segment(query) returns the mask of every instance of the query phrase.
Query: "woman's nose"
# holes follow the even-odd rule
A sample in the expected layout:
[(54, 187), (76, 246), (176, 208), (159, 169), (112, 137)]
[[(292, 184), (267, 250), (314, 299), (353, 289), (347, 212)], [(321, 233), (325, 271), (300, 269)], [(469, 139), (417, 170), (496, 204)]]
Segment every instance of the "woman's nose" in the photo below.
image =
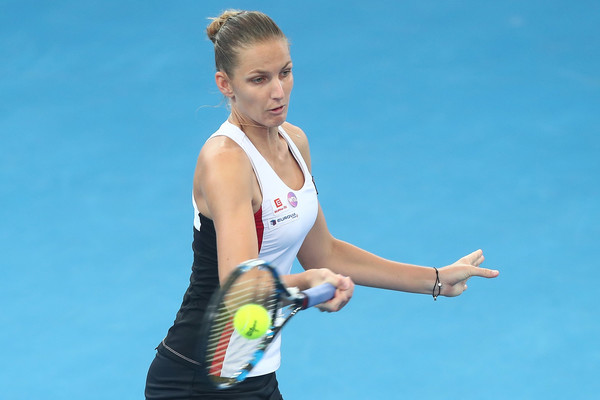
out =
[(276, 79), (274, 80), (273, 81), (272, 90), (272, 94), (271, 94), (273, 98), (282, 98), (284, 97), (284, 93), (283, 84), (280, 79)]

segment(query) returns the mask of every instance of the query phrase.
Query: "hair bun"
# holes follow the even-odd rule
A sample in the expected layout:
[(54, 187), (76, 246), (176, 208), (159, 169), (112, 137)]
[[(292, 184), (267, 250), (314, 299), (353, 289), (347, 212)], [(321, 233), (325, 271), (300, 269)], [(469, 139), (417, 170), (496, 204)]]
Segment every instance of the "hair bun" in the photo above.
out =
[(214, 18), (210, 18), (211, 22), (206, 29), (207, 36), (214, 43), (215, 59), (215, 64), (217, 71), (222, 71), (232, 76), (235, 65), (239, 62), (238, 57), (240, 50), (257, 43), (263, 42), (270, 39), (279, 39), (287, 41), (286, 37), (273, 20), (264, 13), (257, 11), (245, 11), (233, 9), (228, 9), (219, 16)]
[(215, 44), (217, 34), (225, 23), (231, 18), (238, 15), (243, 12), (239, 10), (230, 9), (225, 11), (221, 15), (217, 17), (209, 18), (212, 22), (208, 26), (206, 30), (209, 39)]

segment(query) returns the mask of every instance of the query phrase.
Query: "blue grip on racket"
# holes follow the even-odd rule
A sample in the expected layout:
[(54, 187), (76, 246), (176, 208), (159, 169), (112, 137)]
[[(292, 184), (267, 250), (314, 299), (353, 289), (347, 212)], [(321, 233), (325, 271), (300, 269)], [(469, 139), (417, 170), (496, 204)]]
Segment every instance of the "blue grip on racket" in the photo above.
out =
[(320, 285), (306, 290), (302, 292), (307, 298), (306, 306), (303, 308), (309, 308), (329, 300), (333, 298), (335, 294), (336, 287), (329, 283), (325, 283)]

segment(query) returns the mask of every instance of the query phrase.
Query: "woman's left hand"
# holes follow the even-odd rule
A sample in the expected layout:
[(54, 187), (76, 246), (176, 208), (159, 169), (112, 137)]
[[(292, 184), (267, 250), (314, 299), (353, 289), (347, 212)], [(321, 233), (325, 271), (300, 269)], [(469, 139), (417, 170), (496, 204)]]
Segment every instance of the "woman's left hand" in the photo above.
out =
[(485, 260), (482, 250), (478, 250), (463, 257), (454, 263), (448, 266), (439, 269), (439, 278), (442, 285), (440, 295), (450, 297), (454, 297), (460, 295), (468, 288), (467, 283), (468, 279), (474, 276), (489, 278), (496, 278), (500, 271), (478, 267)]

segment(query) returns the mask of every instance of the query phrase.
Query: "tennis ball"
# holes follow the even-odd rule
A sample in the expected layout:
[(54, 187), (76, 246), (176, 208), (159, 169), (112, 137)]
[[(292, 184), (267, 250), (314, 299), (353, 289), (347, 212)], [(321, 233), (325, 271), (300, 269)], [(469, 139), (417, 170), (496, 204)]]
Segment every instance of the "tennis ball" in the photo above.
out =
[(233, 323), (235, 329), (240, 335), (248, 339), (256, 339), (264, 335), (271, 326), (271, 319), (267, 310), (263, 306), (256, 304), (246, 304), (238, 309), (234, 316)]

